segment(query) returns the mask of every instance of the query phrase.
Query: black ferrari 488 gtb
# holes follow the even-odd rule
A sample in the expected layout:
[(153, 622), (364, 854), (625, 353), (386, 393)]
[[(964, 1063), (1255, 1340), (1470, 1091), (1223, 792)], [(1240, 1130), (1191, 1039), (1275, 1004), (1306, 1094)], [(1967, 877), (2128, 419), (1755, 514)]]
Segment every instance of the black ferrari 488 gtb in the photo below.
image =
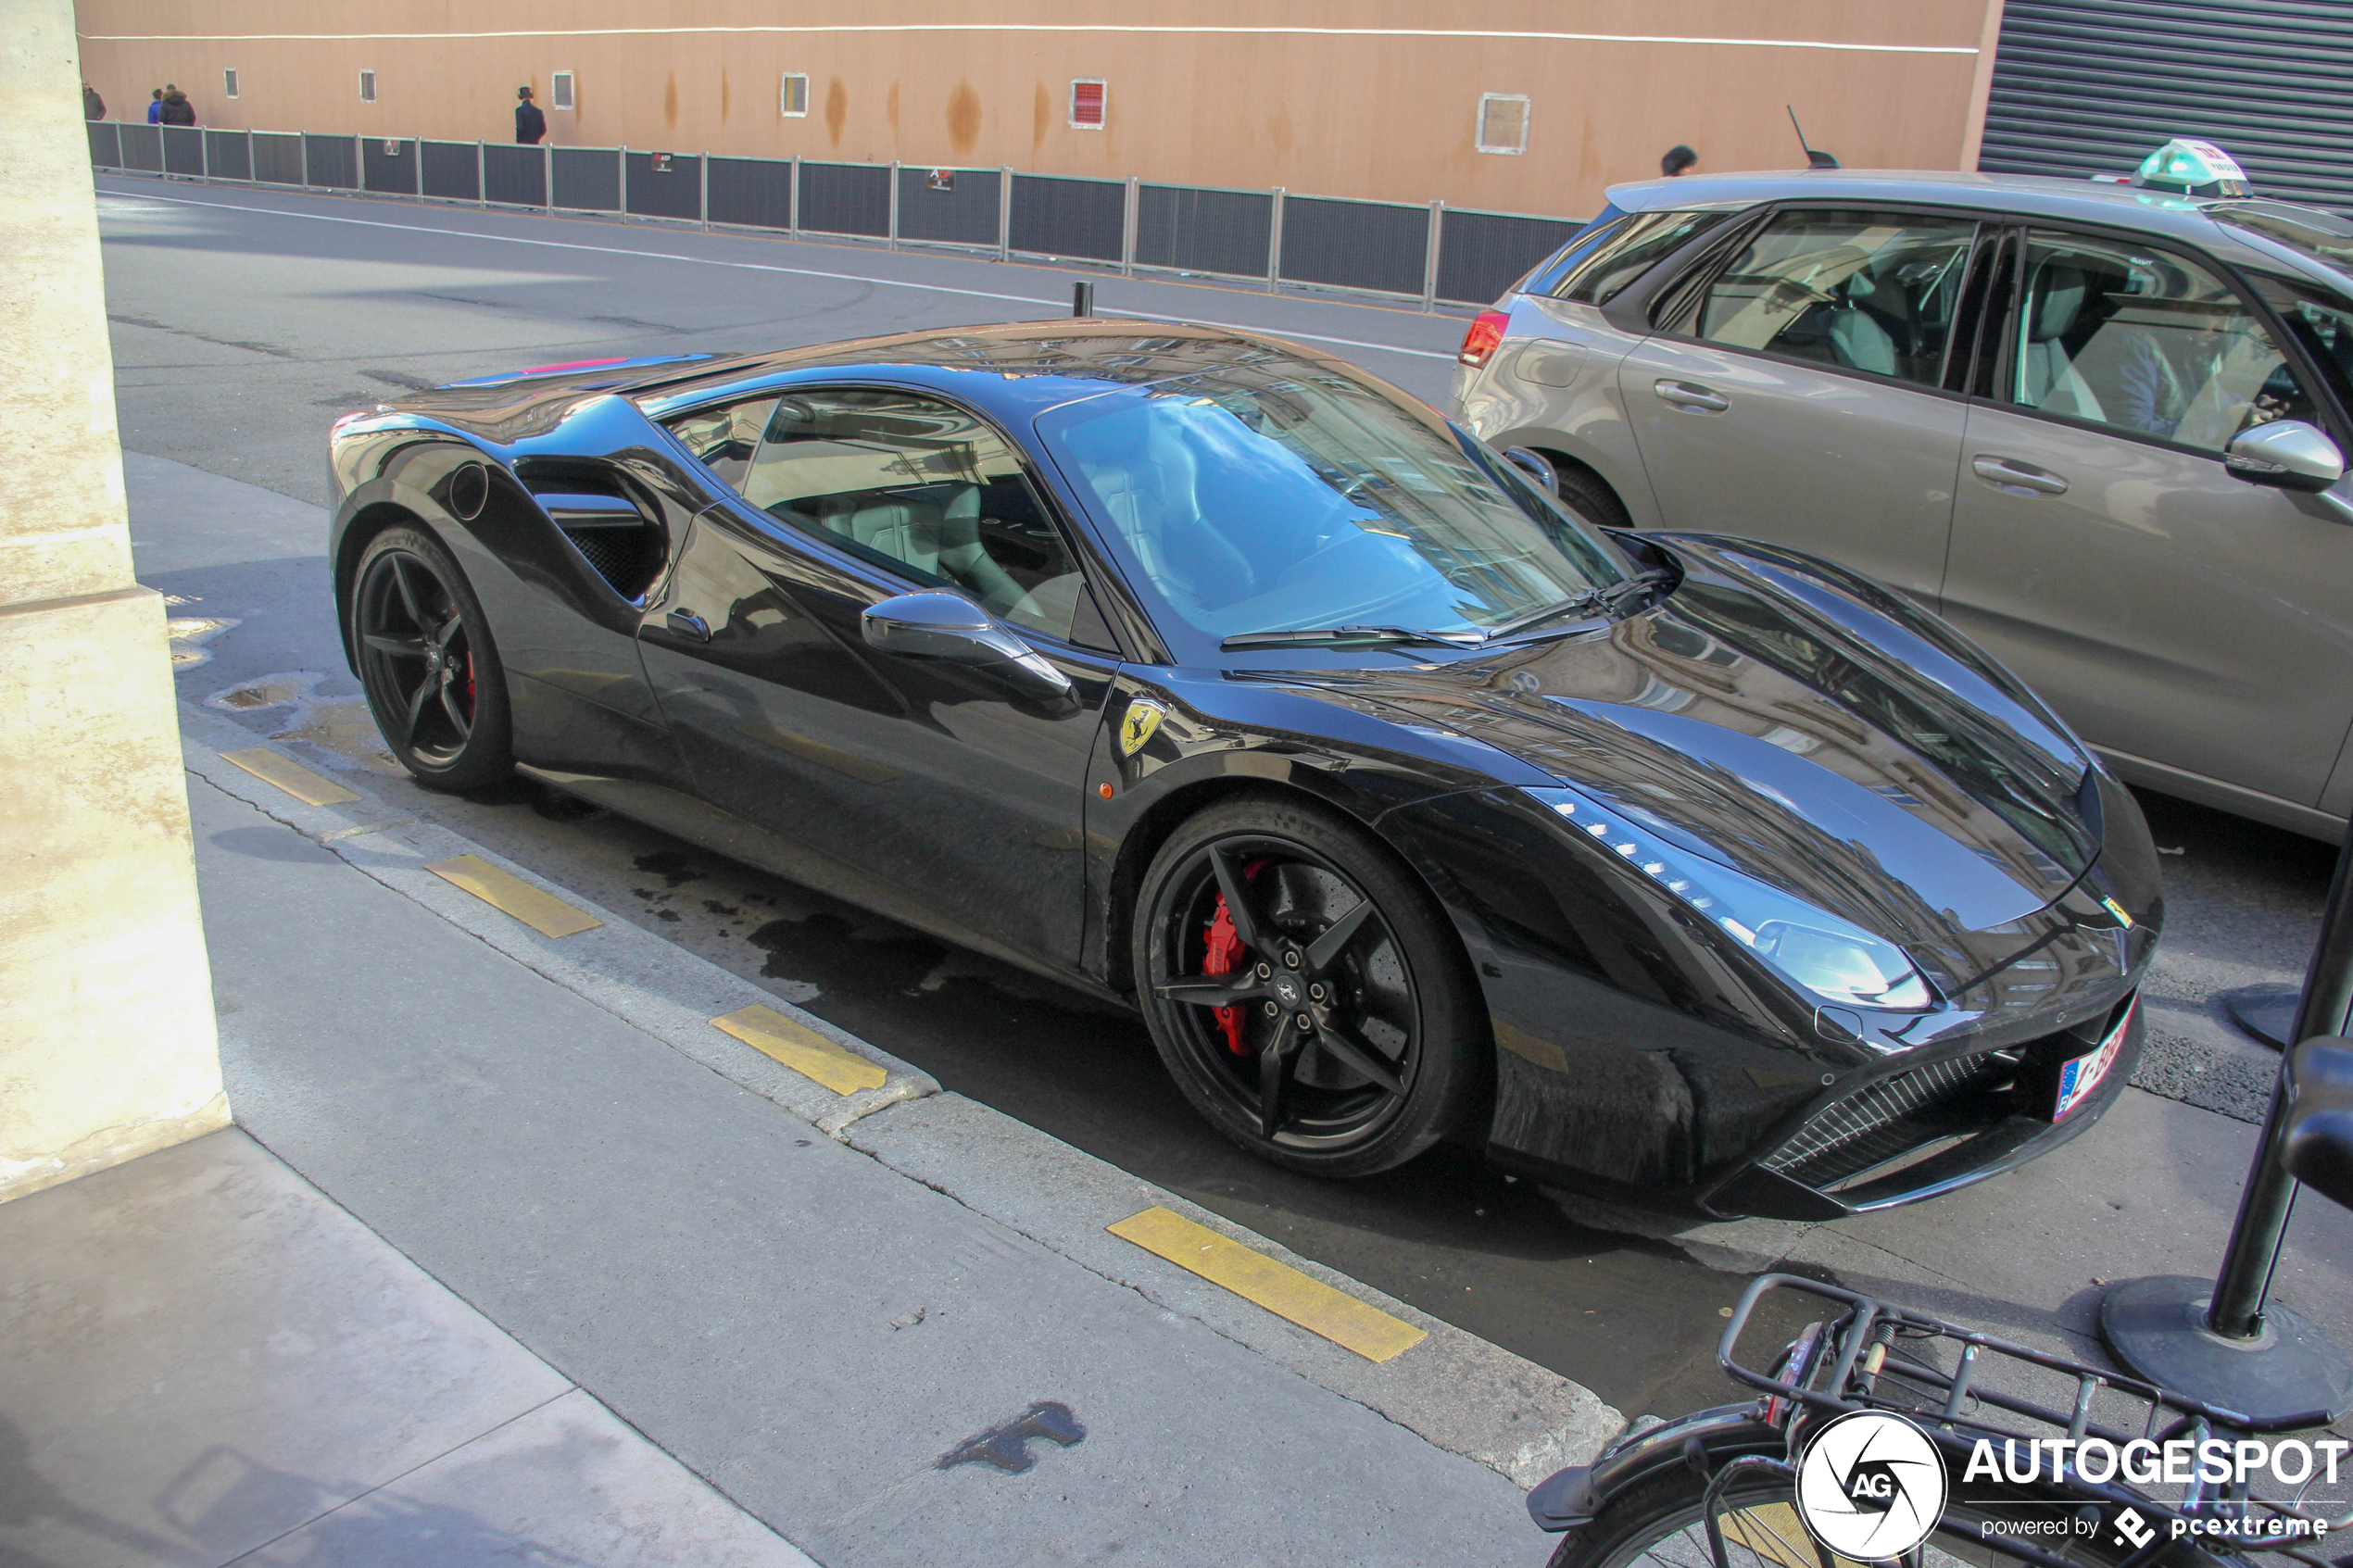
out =
[(515, 771), (997, 958), (1140, 1010), (1167, 1067), (1203, 1117), (1265, 1158), (1333, 1176), (1381, 1171), (1453, 1136), (1551, 1183), (1732, 1213), (1819, 1218), (1929, 1197), (2010, 1167), (2075, 1135), (2120, 1092), (2140, 1046), (2133, 999), (2162, 916), (2152, 844), (2135, 802), (2029, 691), (1931, 614), (1826, 561), (1730, 538), (1606, 533), (1565, 508), (1528, 468), (1363, 370), (1296, 345), (1202, 326), (1078, 320), (882, 338), (764, 356), (552, 366), (409, 396), (336, 423), (332, 563), (347, 652), (393, 752), (425, 784), (464, 790)]

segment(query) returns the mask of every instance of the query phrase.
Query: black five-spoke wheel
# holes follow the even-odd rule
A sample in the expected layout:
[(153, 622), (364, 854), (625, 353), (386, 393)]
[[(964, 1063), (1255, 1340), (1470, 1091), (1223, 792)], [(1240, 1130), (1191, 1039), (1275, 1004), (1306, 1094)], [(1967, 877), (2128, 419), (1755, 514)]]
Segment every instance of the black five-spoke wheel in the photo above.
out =
[(389, 528), (371, 541), (359, 565), (349, 597), (350, 642), (373, 716), (395, 756), (423, 783), (452, 789), (475, 787), (502, 776), (511, 769), (503, 675), (479, 605), (456, 566), (437, 542), (414, 527)]
[(1244, 1146), (1286, 1164), (1332, 1174), (1365, 1174), (1409, 1160), (1446, 1133), (1480, 1088), (1478, 1013), (1454, 941), (1411, 875), (1357, 828), (1304, 804), (1249, 797), (1214, 808), (1183, 826), (1162, 848), (1146, 877), (1136, 925), (1139, 996), (1163, 1057), (1197, 1108)]

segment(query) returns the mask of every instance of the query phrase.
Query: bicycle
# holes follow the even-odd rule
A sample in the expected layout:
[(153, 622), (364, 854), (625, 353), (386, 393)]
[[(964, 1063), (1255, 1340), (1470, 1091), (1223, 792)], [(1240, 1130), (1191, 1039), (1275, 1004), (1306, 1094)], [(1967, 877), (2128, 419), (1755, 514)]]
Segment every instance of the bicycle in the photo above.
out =
[[(1549, 1568), (1856, 1568), (1862, 1562), (1895, 1562), (1903, 1568), (1993, 1568), (1997, 1558), (2044, 1568), (2239, 1568), (2263, 1558), (2316, 1568), (2353, 1568), (2353, 1512), (2322, 1512), (2319, 1486), (2353, 1499), (2353, 1440), (2262, 1442), (2270, 1435), (2323, 1428), (2341, 1412), (2323, 1409), (2260, 1421), (2128, 1375), (2017, 1344), (1832, 1285), (1778, 1273), (1753, 1281), (1725, 1326), (1718, 1355), (1726, 1374), (1761, 1397), (1620, 1436), (1591, 1464), (1560, 1472), (1529, 1492), (1527, 1507), (1540, 1528), (1565, 1535)], [(2353, 1052), (2332, 1041), (2347, 1070), (2343, 1084), (2316, 1084), (2289, 1134), (2288, 1171), (2333, 1200), (2353, 1208)], [(1809, 1469), (1813, 1441), (1835, 1422), (1874, 1411), (1904, 1418), (1941, 1460), (1942, 1490), (1925, 1461), (1850, 1460), (1845, 1474)], [(1780, 1290), (1822, 1298), (1837, 1311), (1806, 1328), (1767, 1372), (1744, 1363), (1740, 1343), (1762, 1300)], [(1821, 1525), (1859, 1532), (1888, 1520), (1908, 1487), (1921, 1536), (1899, 1550), (1843, 1554), (1821, 1542)], [(2271, 1469), (2291, 1495), (2259, 1495), (2250, 1447), (2282, 1464), (2301, 1447), (2303, 1477)], [(1818, 1511), (1822, 1502), (1851, 1511), (1853, 1521)], [(1812, 1505), (1818, 1530), (1808, 1530), (1800, 1507)]]

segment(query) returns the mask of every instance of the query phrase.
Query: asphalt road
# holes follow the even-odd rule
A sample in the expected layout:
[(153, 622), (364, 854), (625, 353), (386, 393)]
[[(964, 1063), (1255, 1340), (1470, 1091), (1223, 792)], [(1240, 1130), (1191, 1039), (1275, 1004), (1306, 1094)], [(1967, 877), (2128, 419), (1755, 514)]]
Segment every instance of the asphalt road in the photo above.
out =
[[(331, 418), (396, 392), (546, 360), (770, 346), (1065, 313), (1074, 271), (649, 226), (102, 178), (99, 200), (124, 447), (276, 493), (202, 486), (166, 464), (130, 463), (141, 578), (180, 600), (182, 695), (383, 773), (391, 771), (336, 651), (321, 550), (323, 433)], [(1711, 1347), (1743, 1279), (1719, 1250), (1677, 1240), (1677, 1226), (1608, 1213), (1485, 1171), (1471, 1152), (1447, 1149), (1372, 1181), (1336, 1185), (1293, 1176), (1247, 1158), (1200, 1123), (1164, 1074), (1137, 1020), (642, 828), (517, 787), (468, 798), (432, 797), (388, 777), (375, 787), (740, 973), (816, 997), (805, 1005), (975, 1097), (1589, 1386), (1628, 1412), (1680, 1411), (1722, 1396)], [(2162, 964), (2148, 991), (2171, 1096), (2248, 1114), (2273, 1060), (2233, 1034), (2218, 999), (2237, 987), (2298, 979), (2333, 861), (2327, 847), (2158, 797), (2144, 797), (2171, 872), (2171, 909)], [(1257, 327), (1332, 346), (1414, 394), (1445, 405), (1462, 320), (1354, 301), (1097, 274), (1098, 307)]]

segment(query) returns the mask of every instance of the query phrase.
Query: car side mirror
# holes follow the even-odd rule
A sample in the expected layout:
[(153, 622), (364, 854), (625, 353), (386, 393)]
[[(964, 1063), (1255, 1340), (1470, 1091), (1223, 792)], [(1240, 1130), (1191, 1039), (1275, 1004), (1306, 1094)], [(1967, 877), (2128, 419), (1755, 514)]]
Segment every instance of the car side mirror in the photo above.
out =
[(2304, 1042), (2289, 1055), (2291, 1104), (2282, 1134), (2282, 1160), (2287, 1173), (2339, 1204), (2353, 1208), (2353, 1039), (2323, 1037)]
[(1515, 447), (1503, 452), (1504, 458), (1525, 474), (1548, 495), (1556, 499), (1560, 496), (1559, 480), (1553, 464), (1541, 454), (1526, 447)]
[(869, 646), (896, 655), (940, 659), (996, 677), (1026, 697), (1056, 705), (1076, 699), (1071, 680), (1009, 627), (963, 595), (941, 590), (927, 590), (893, 596), (869, 607), (862, 616), (862, 635)]
[(2338, 483), (2345, 473), (2345, 458), (2335, 443), (2319, 428), (2300, 420), (2276, 420), (2253, 427), (2234, 438), (2227, 447), (2224, 459), (2227, 472), (2247, 483), (2308, 493), (2324, 492)]

